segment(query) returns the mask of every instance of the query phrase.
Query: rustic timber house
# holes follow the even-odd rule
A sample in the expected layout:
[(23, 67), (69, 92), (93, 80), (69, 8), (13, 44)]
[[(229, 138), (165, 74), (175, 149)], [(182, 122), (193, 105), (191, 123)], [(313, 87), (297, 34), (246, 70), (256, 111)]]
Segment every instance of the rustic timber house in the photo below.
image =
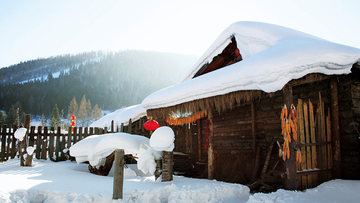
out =
[[(174, 170), (187, 176), (206, 178), (238, 183), (247, 184), (254, 190), (261, 188), (270, 190), (280, 187), (291, 189), (303, 189), (314, 187), (323, 182), (335, 178), (360, 179), (360, 136), (359, 132), (360, 114), (360, 50), (326, 41), (300, 32), (271, 24), (248, 22), (238, 22), (226, 29), (200, 59), (183, 82), (156, 92), (148, 96), (142, 103), (147, 112), (148, 117), (157, 120), (160, 124), (172, 126), (176, 135), (174, 151), (183, 152), (176, 155)], [(284, 142), (280, 117), (284, 103), (289, 107), (293, 104), (297, 112), (297, 141), (291, 141), (289, 158), (284, 161), (278, 152)], [(301, 154), (301, 160), (296, 158)]]

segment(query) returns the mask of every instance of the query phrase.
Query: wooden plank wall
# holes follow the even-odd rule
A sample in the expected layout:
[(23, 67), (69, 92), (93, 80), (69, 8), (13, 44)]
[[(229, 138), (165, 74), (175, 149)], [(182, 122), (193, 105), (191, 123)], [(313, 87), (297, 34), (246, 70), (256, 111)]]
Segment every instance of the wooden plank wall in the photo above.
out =
[[(122, 124), (119, 126), (114, 126), (109, 129), (107, 128), (77, 127), (74, 128), (74, 132), (71, 132), (71, 127), (66, 130), (68, 131), (61, 130), (60, 127), (56, 129), (53, 128), (38, 126), (39, 127), (31, 126), (28, 136), (29, 138), (29, 146), (34, 146), (35, 148), (34, 156), (38, 159), (49, 159), (55, 161), (62, 161), (69, 158), (68, 149), (77, 142), (89, 136), (97, 134), (102, 134), (114, 132), (126, 132), (134, 134), (140, 134), (149, 137), (149, 132), (143, 128), (143, 124), (147, 119), (144, 117), (135, 122), (129, 121), (130, 125), (125, 126)], [(3, 161), (14, 158), (17, 154), (18, 151), (17, 146), (17, 139), (14, 138), (14, 133), (18, 127), (14, 126), (10, 126), (2, 125), (0, 128), (1, 143), (0, 144), (0, 162)]]
[(340, 131), (341, 137), (341, 172), (342, 178), (347, 179), (360, 179), (360, 136), (360, 76), (358, 75), (351, 74), (345, 77), (339, 77), (338, 80), (339, 102)]

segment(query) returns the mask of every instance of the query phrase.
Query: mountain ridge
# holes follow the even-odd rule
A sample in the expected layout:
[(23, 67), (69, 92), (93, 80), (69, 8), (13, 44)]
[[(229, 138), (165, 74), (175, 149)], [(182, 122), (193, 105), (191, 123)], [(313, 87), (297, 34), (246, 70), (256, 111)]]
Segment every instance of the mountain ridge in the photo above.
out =
[(55, 103), (66, 113), (69, 102), (75, 96), (78, 103), (83, 95), (90, 99), (93, 105), (98, 104), (102, 109), (111, 110), (139, 103), (145, 97), (152, 92), (176, 83), (182, 80), (187, 69), (191, 68), (196, 59), (195, 57), (184, 55), (161, 52), (130, 50), (126, 51), (106, 53), (100, 52), (90, 52), (74, 55), (64, 55), (41, 59), (37, 59), (17, 64), (0, 69), (0, 109), (7, 110), (14, 103), (19, 102), (26, 113), (49, 115)]

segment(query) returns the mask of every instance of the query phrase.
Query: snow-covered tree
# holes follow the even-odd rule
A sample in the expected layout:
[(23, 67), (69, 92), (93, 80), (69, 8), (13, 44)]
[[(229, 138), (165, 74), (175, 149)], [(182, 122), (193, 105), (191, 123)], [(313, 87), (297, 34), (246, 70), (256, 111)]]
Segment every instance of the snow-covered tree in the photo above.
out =
[(3, 124), (5, 121), (6, 117), (3, 111), (0, 111), (0, 124)]
[(41, 116), (41, 125), (42, 127), (46, 126), (46, 120), (43, 113)]
[(87, 112), (87, 101), (85, 95), (83, 95), (80, 103), (78, 114), (79, 119), (81, 127), (82, 125), (83, 127), (85, 123), (88, 115)]
[(75, 115), (77, 118), (78, 114), (78, 106), (75, 96), (74, 96), (72, 100), (70, 102), (68, 109), (68, 117), (69, 119), (71, 115)]
[(92, 112), (92, 118), (95, 120), (97, 120), (101, 118), (102, 116), (102, 112), (98, 105), (96, 103), (95, 105)]
[(87, 102), (86, 108), (87, 114), (86, 125), (88, 126), (90, 122), (91, 119), (92, 121), (91, 115), (92, 117), (92, 108), (90, 99), (88, 99)]

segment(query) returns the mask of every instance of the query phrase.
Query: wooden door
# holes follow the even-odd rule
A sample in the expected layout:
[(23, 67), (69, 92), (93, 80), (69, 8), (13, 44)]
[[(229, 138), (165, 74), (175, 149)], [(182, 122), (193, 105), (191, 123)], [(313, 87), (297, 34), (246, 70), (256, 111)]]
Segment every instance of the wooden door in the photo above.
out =
[(297, 111), (298, 119), (298, 132), (299, 138), (296, 145), (297, 152), (301, 152), (301, 162), (297, 164), (298, 185), (298, 189), (304, 189), (314, 187), (325, 181), (332, 179), (333, 158), (332, 147), (332, 142), (331, 121), (330, 106), (325, 105), (321, 98), (321, 94), (319, 92), (319, 99), (316, 105), (310, 100), (306, 100), (298, 99)]

